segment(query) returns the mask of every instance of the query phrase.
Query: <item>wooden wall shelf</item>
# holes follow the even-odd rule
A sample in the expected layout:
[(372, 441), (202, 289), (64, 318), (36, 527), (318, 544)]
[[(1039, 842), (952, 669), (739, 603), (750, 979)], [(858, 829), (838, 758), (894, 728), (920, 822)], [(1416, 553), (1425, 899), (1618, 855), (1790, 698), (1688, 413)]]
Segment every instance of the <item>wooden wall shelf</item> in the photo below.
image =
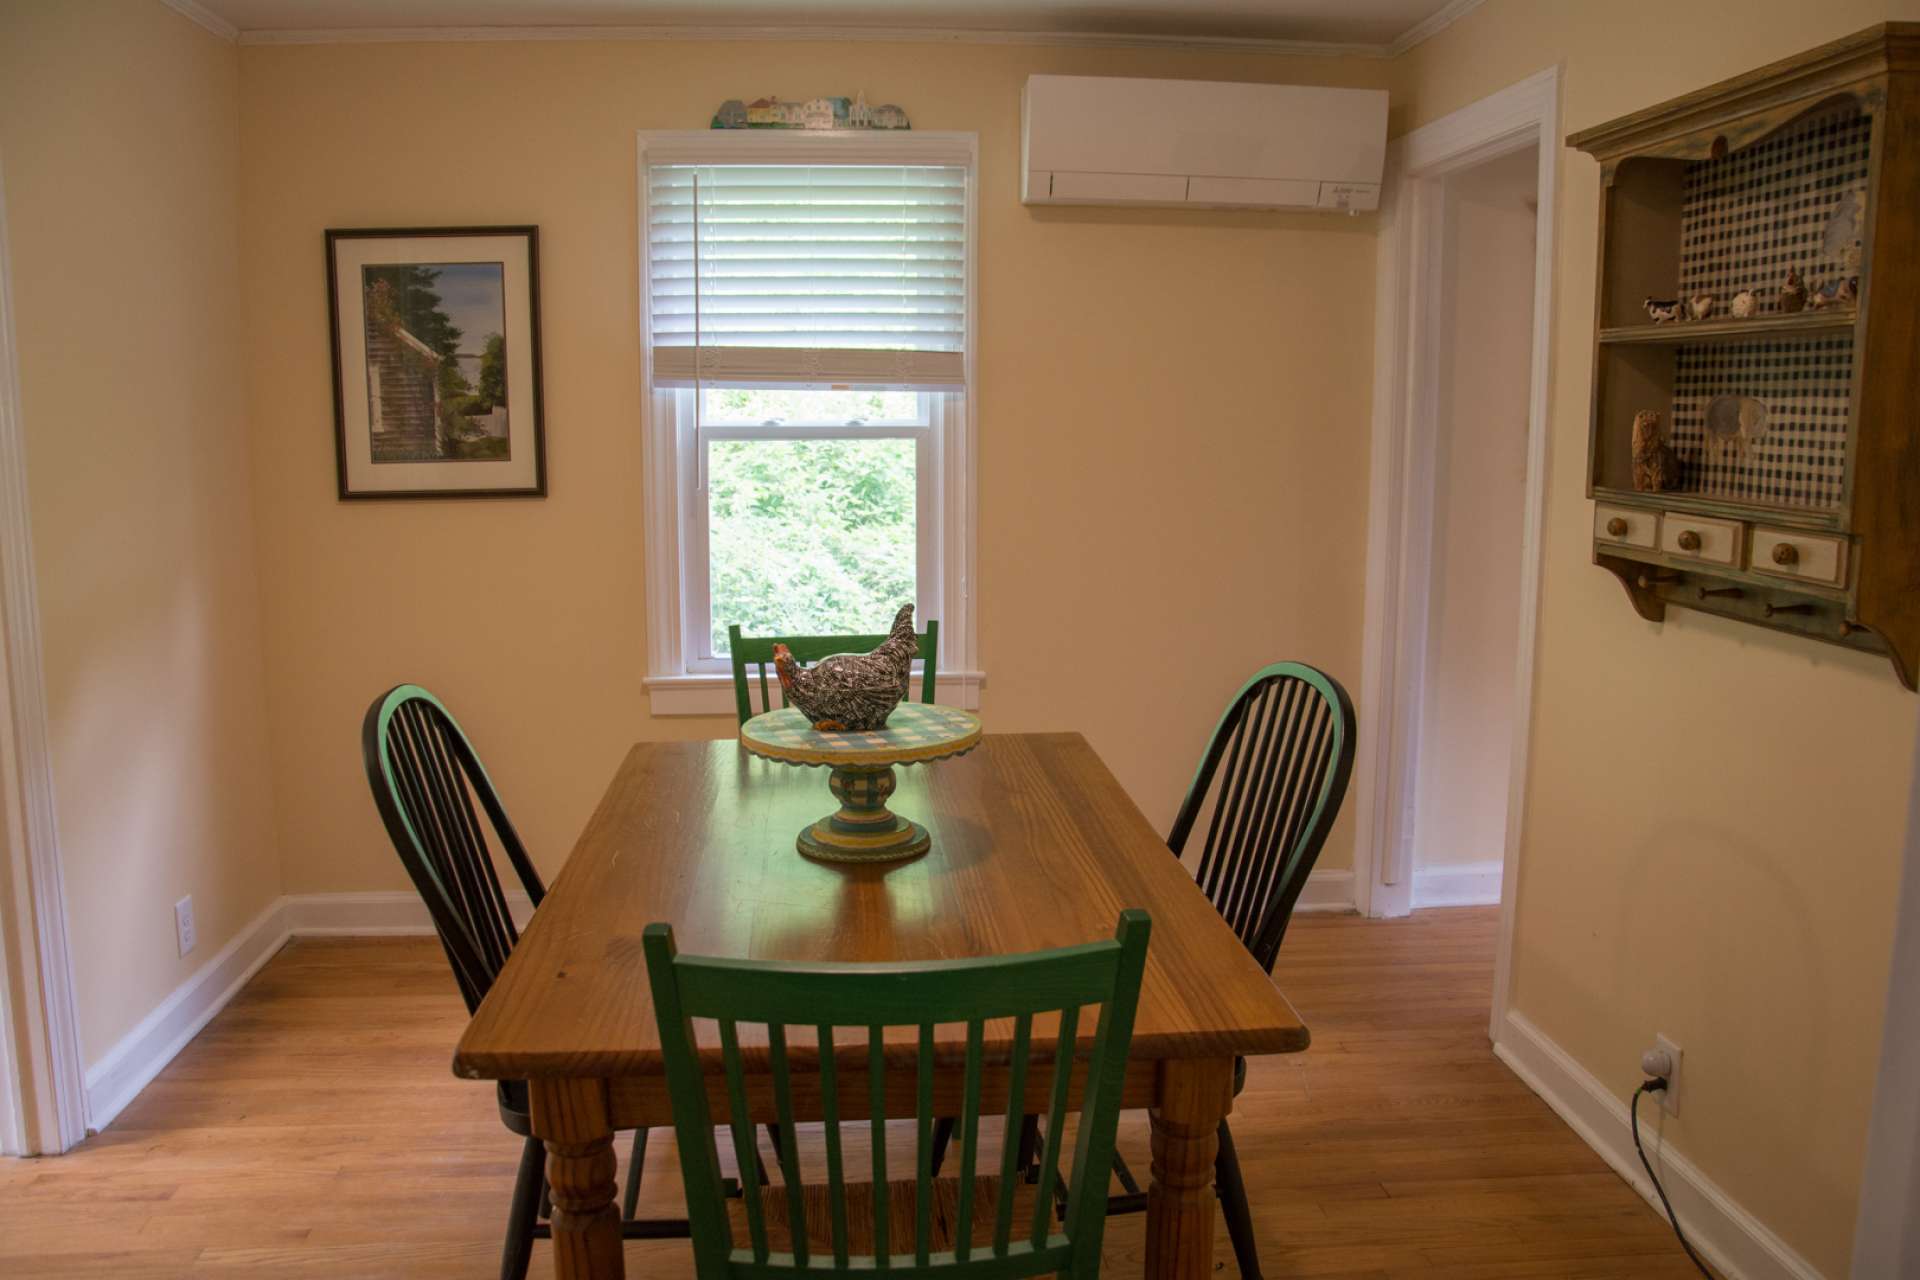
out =
[[(1886, 656), (1909, 690), (1920, 672), (1920, 234), (1910, 194), (1920, 188), (1920, 23), (1888, 23), (1570, 137), (1601, 164), (1600, 248), (1587, 493), (1594, 500), (1593, 561), (1617, 577), (1639, 616), (1658, 621), (1672, 605)], [(1637, 413), (1659, 412), (1674, 456), (1661, 491), (1636, 490), (1632, 434)], [(1857, 276), (1857, 303), (1786, 313), (1779, 298), (1789, 269), (1810, 289)], [(1643, 300), (1715, 293), (1719, 314), (1705, 321), (1648, 324)], [(1724, 309), (1739, 291), (1753, 292), (1760, 314), (1735, 320)]]
[(1627, 344), (1674, 345), (1716, 343), (1849, 332), (1855, 328), (1857, 310), (1850, 307), (1783, 315), (1757, 316), (1746, 319), (1712, 319), (1707, 321), (1612, 326), (1600, 329), (1599, 340), (1602, 344)]

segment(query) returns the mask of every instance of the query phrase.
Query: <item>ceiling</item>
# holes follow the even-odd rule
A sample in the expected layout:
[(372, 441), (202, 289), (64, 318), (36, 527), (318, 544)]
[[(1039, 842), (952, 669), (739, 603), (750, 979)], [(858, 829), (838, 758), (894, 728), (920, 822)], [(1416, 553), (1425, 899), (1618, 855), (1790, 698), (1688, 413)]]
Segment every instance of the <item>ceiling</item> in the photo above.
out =
[(721, 27), (872, 27), (1100, 37), (1140, 36), (1170, 39), (1296, 42), (1402, 47), (1477, 4), (1479, 0), (966, 0), (833, 0), (807, 4), (794, 0), (166, 0), (172, 5), (245, 40), (273, 40), (294, 32), (323, 40), (327, 33), (370, 33), (407, 28), (468, 28), (662, 26)]

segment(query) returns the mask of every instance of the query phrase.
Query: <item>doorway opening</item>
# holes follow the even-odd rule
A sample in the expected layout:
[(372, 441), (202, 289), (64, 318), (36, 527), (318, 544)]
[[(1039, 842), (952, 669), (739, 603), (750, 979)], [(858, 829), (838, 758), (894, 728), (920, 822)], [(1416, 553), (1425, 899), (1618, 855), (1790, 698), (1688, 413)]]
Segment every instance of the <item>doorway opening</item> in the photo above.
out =
[(1369, 916), (1398, 916), (1422, 906), (1499, 902), (1490, 1032), (1497, 1044), (1505, 1031), (1523, 821), (1545, 503), (1554, 198), (1558, 152), (1558, 69), (1549, 69), (1390, 142), (1376, 273), (1376, 350), (1354, 890), (1355, 906)]
[(1491, 904), (1500, 902), (1516, 704), (1532, 333), (1539, 147), (1533, 143), (1445, 176), (1440, 183), (1439, 331), (1435, 351), (1432, 495), (1422, 702), (1419, 707), (1410, 816), (1411, 908)]

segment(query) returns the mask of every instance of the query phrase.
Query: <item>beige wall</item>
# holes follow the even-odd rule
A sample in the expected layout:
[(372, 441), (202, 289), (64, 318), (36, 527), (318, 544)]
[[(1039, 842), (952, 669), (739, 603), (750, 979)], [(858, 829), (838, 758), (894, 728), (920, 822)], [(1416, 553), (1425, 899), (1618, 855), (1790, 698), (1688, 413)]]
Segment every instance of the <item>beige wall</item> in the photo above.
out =
[[(92, 1063), (278, 894), (281, 872), (275, 847), (243, 388), (237, 219), (239, 70), (236, 50), (150, 0), (46, 1), (0, 9), (0, 166), (4, 167), (25, 434), (57, 804), (84, 1060)], [(197, 908), (198, 948), (177, 957), (171, 904), (190, 892)]]
[[(543, 869), (557, 870), (626, 745), (637, 739), (731, 734), (729, 719), (651, 719), (645, 694), (645, 613), (636, 268), (635, 131), (700, 127), (728, 96), (855, 91), (906, 106), (918, 128), (980, 132), (979, 625), (985, 718), (995, 730), (1083, 729), (1157, 826), (1167, 824), (1222, 702), (1253, 667), (1282, 656), (1310, 660), (1358, 687), (1374, 243), (1372, 219), (1256, 213), (1026, 209), (1018, 203), (1019, 93), (1031, 71), (1379, 84), (1385, 62), (978, 46), (548, 42), (242, 48), (242, 214), (250, 387), (282, 849), (290, 892), (405, 886), (366, 794), (355, 734), (366, 703), (395, 680), (415, 679), (441, 690), (475, 735)], [(550, 496), (545, 501), (343, 504), (335, 499), (322, 231), (327, 227), (533, 222), (541, 227), (542, 311)], [(1343, 826), (1324, 862), (1348, 863), (1351, 840)]]
[[(1637, 1081), (1637, 1053), (1660, 1031), (1684, 1046), (1683, 1114), (1666, 1127), (1674, 1145), (1828, 1276), (1846, 1273), (1881, 1022), (1917, 703), (1882, 661), (1676, 610), (1662, 626), (1638, 620), (1615, 582), (1590, 562), (1590, 504), (1583, 498), (1599, 171), (1591, 158), (1564, 151), (1559, 209), (1548, 513), (1526, 834), (1520, 869), (1514, 991), (1519, 1010), (1623, 1098)], [(1551, 64), (1564, 67), (1561, 128), (1570, 133), (1899, 14), (1880, 2), (1618, 0), (1605, 5), (1493, 0), (1394, 64), (1396, 131), (1428, 122)]]
[(1501, 862), (1505, 840), (1517, 662), (1535, 263), (1535, 205), (1538, 152), (1531, 146), (1454, 176), (1445, 183), (1443, 286), (1446, 331), (1440, 335), (1440, 411), (1436, 423), (1436, 476), (1426, 689), (1415, 805), (1413, 854), (1416, 872)]

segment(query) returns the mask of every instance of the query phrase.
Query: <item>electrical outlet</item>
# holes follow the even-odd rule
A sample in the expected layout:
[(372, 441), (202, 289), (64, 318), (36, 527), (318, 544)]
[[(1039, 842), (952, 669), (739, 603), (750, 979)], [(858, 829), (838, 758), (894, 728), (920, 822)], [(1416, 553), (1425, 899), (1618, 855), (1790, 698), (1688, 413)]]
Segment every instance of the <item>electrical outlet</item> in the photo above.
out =
[(183, 957), (194, 949), (196, 938), (192, 899), (190, 894), (174, 903), (174, 909), (178, 947), (178, 954)]
[(1646, 1076), (1663, 1075), (1667, 1082), (1666, 1087), (1654, 1094), (1663, 1110), (1677, 1117), (1683, 1050), (1663, 1034), (1657, 1034), (1653, 1045), (1641, 1055), (1641, 1069)]

